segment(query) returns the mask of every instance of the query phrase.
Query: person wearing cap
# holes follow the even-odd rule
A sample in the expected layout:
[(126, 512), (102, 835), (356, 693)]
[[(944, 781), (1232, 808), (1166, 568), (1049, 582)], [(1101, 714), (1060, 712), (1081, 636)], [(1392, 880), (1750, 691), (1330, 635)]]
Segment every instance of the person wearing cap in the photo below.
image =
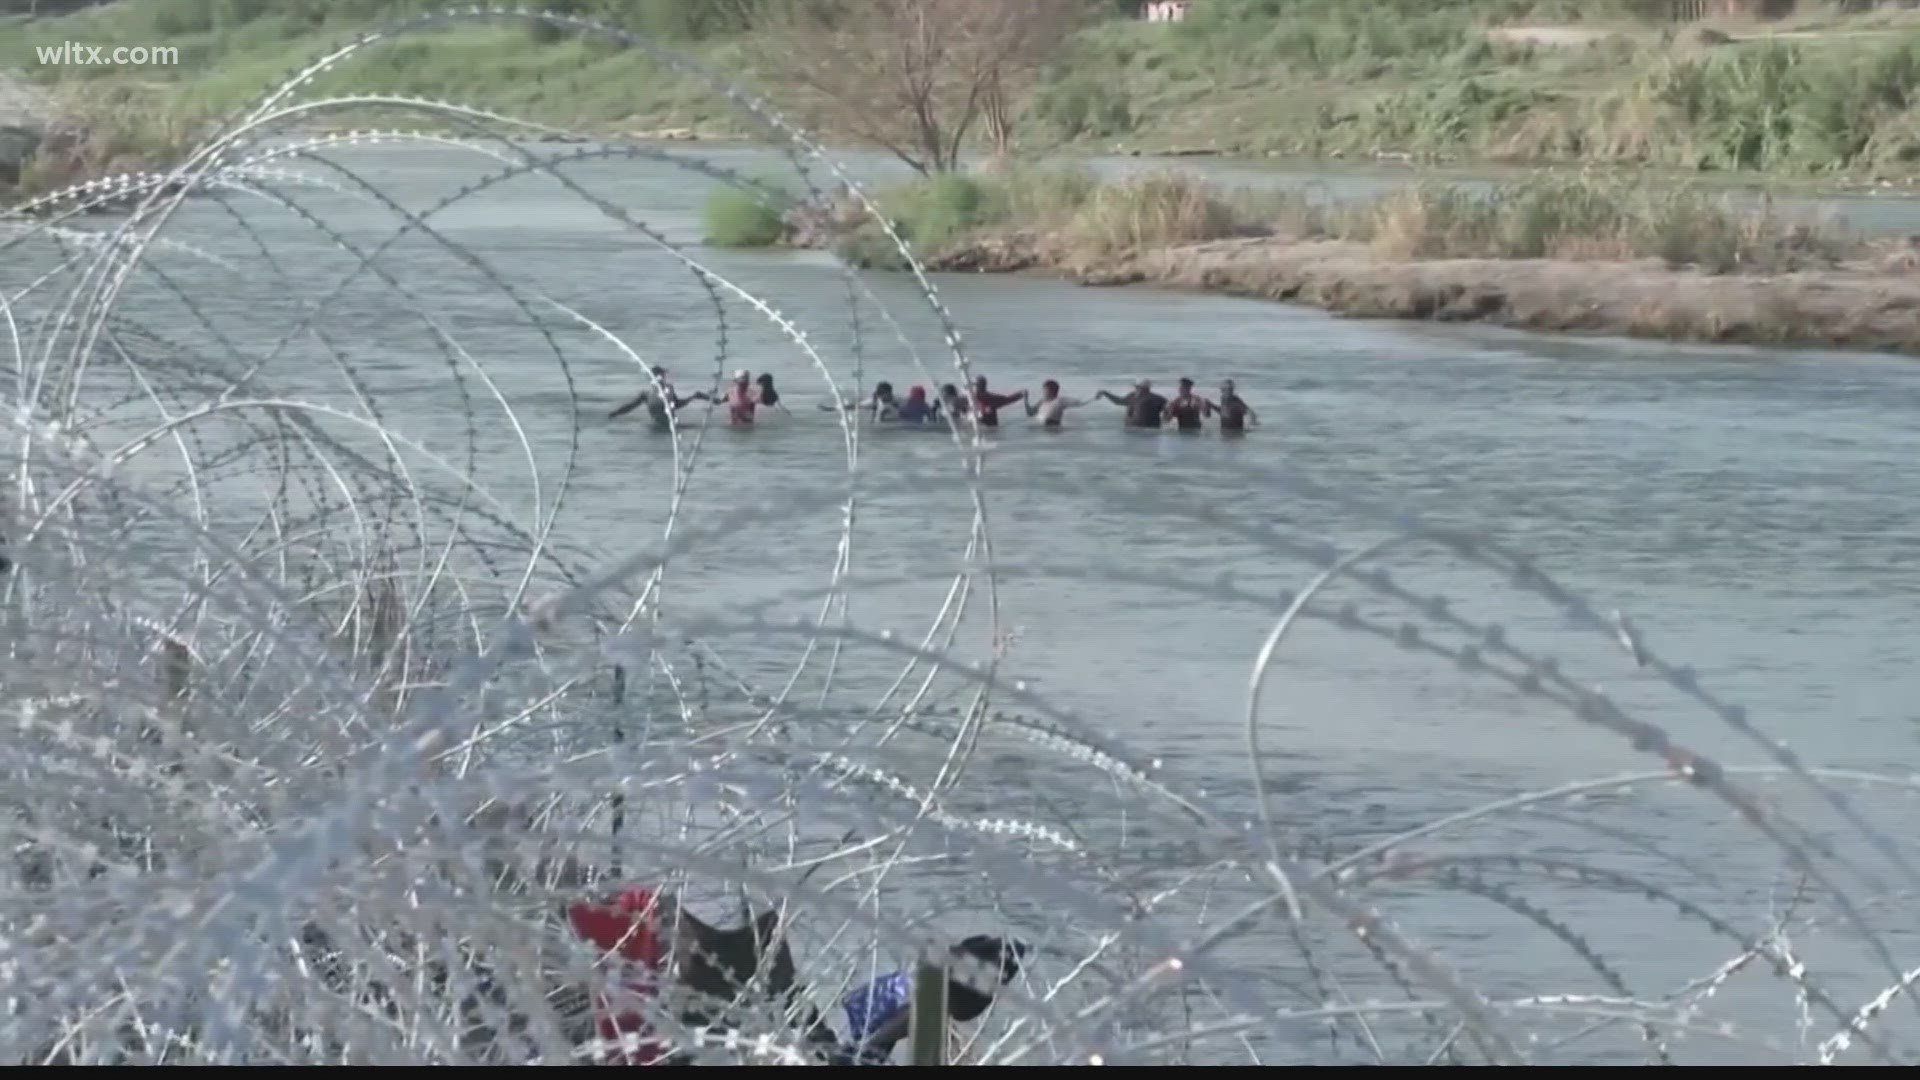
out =
[(1042, 383), (1042, 396), (1036, 401), (1030, 399), (1027, 405), (1028, 417), (1039, 417), (1044, 428), (1061, 429), (1064, 412), (1068, 409), (1080, 407), (1086, 403), (1083, 399), (1061, 397), (1060, 386), (1056, 380), (1048, 379)]
[(1218, 408), (1211, 402), (1195, 393), (1193, 379), (1183, 377), (1178, 381), (1176, 394), (1165, 406), (1166, 414), (1181, 432), (1196, 432), (1202, 430), (1204, 418)]
[(757, 402), (750, 373), (745, 368), (734, 371), (732, 383), (726, 392), (725, 401), (728, 410), (730, 422), (736, 425), (752, 424)]
[(1220, 396), (1216, 408), (1220, 416), (1220, 429), (1222, 433), (1244, 432), (1250, 419), (1256, 427), (1259, 422), (1257, 414), (1237, 393), (1233, 379), (1224, 379), (1219, 388)]
[(618, 407), (609, 413), (609, 419), (615, 419), (644, 404), (657, 428), (670, 428), (670, 415), (694, 401), (709, 400), (706, 392), (697, 392), (684, 398), (679, 396), (668, 380), (666, 368), (656, 365), (650, 368), (651, 383), (634, 398)]
[(1154, 392), (1149, 379), (1140, 379), (1135, 384), (1133, 390), (1123, 397), (1103, 390), (1097, 392), (1097, 396), (1122, 407), (1126, 410), (1126, 423), (1128, 427), (1151, 428), (1161, 428), (1162, 415), (1167, 405), (1167, 399)]

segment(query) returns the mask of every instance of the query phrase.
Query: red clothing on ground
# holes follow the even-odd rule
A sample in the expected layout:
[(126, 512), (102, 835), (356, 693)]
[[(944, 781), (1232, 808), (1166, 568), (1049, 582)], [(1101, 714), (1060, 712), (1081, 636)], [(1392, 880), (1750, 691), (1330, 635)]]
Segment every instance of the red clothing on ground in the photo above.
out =
[[(604, 952), (615, 953), (601, 961), (611, 974), (607, 988), (593, 996), (599, 1038), (613, 1045), (601, 1052), (600, 1064), (650, 1065), (659, 1063), (667, 1051), (662, 1042), (648, 1038), (649, 1026), (635, 999), (653, 997), (660, 982), (666, 949), (659, 929), (655, 893), (643, 887), (626, 887), (608, 904), (585, 902), (571, 905), (567, 914), (574, 931)], [(630, 1051), (622, 1046), (623, 1034), (641, 1036), (638, 1045)]]

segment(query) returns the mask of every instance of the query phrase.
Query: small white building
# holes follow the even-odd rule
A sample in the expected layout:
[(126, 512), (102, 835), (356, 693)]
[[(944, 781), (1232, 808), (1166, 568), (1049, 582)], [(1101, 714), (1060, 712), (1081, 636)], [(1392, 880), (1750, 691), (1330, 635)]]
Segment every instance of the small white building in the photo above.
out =
[(1144, 19), (1149, 22), (1177, 22), (1183, 20), (1190, 11), (1192, 0), (1150, 0), (1144, 6)]

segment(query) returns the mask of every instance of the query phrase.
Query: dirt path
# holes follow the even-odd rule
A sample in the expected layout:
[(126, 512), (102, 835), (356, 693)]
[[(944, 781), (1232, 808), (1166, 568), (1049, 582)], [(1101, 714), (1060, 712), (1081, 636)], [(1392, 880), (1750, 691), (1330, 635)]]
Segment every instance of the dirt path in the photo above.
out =
[(1632, 39), (1638, 35), (1622, 30), (1579, 27), (1500, 27), (1487, 30), (1487, 39), (1504, 44), (1531, 45), (1541, 47), (1583, 47), (1616, 38)]
[[(1793, 29), (1791, 22), (1778, 29), (1754, 29), (1708, 23), (1690, 24), (1684, 28), (1700, 34), (1713, 34), (1728, 42), (1780, 41), (1810, 43), (1856, 39), (1888, 38), (1902, 36), (1920, 27), (1920, 16), (1896, 23), (1877, 23), (1871, 26), (1848, 29), (1836, 28)], [(1535, 26), (1531, 27), (1496, 27), (1485, 32), (1488, 39), (1499, 43), (1552, 48), (1579, 48), (1611, 40), (1652, 42), (1658, 39), (1658, 32), (1646, 29), (1602, 28), (1574, 26)]]

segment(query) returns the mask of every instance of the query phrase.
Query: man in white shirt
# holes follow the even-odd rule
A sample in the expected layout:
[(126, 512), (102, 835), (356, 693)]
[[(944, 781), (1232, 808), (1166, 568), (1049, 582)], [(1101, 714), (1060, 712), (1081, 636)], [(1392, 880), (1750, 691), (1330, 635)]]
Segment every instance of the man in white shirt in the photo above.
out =
[(1085, 400), (1061, 397), (1058, 382), (1049, 378), (1042, 385), (1042, 396), (1036, 401), (1030, 400), (1027, 407), (1029, 417), (1040, 417), (1043, 428), (1061, 428), (1065, 410), (1085, 405)]

